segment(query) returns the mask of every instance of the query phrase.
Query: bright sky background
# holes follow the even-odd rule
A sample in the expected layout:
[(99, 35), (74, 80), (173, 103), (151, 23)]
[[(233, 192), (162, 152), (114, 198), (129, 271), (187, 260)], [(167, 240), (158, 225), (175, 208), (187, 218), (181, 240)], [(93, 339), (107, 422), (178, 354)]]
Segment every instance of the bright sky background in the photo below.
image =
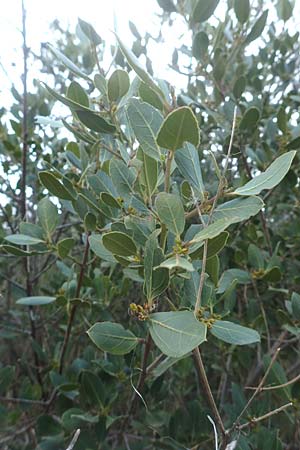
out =
[[(147, 30), (154, 36), (158, 35), (160, 20), (157, 16), (162, 11), (155, 0), (25, 0), (27, 15), (27, 36), (28, 46), (38, 55), (41, 42), (50, 42), (55, 43), (55, 39), (48, 25), (57, 18), (64, 29), (70, 26), (73, 31), (79, 17), (93, 24), (96, 30), (105, 41), (110, 44), (116, 42), (111, 32), (114, 28), (114, 17), (116, 17), (117, 30), (122, 40), (130, 46), (133, 38), (128, 26), (128, 21), (132, 20), (142, 35)], [(2, 5), (0, 19), (0, 106), (7, 106), (10, 98), (9, 90), (12, 82), (21, 89), (22, 58), (21, 15), (21, 0), (1, 0)], [(176, 87), (185, 85), (185, 77), (177, 74), (173, 71), (167, 70), (174, 48), (182, 43), (185, 38), (190, 45), (191, 38), (182, 19), (178, 18), (172, 27), (165, 26), (163, 31), (164, 43), (157, 46), (152, 40), (148, 49), (148, 53), (153, 64), (154, 72), (158, 77), (169, 79)], [(228, 0), (221, 0), (215, 12), (218, 17), (222, 17)], [(294, 18), (300, 27), (300, 0), (295, 0)], [(32, 70), (28, 77), (39, 77), (36, 70)], [(294, 24), (289, 21), (286, 25), (294, 27)], [(270, 4), (269, 0), (265, 0), (266, 7)], [(257, 45), (255, 45), (252, 51), (257, 51)], [(272, 10), (268, 19), (272, 19)], [(277, 25), (282, 28), (283, 23)], [(290, 30), (293, 34), (296, 29)], [(184, 36), (180, 37), (184, 31)]]

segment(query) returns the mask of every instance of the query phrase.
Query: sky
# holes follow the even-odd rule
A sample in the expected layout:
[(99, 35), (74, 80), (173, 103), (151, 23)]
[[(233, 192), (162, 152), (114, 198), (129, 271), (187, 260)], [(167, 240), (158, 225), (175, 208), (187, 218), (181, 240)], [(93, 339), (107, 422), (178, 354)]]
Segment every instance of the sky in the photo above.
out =
[[(112, 31), (116, 26), (118, 35), (129, 47), (133, 39), (128, 24), (129, 20), (133, 21), (142, 35), (147, 29), (154, 37), (158, 34), (160, 23), (159, 15), (162, 11), (155, 0), (24, 0), (27, 12), (27, 44), (38, 55), (41, 42), (55, 42), (54, 37), (48, 25), (56, 19), (60, 21), (62, 28), (69, 28), (74, 31), (79, 17), (91, 23), (103, 39), (109, 44), (113, 44), (115, 40)], [(22, 59), (21, 12), (21, 0), (0, 0), (6, 6), (1, 8), (0, 23), (0, 106), (7, 106), (10, 96), (11, 83), (14, 83), (17, 89), (21, 89)], [(165, 26), (163, 32), (164, 43), (158, 45), (151, 41), (148, 48), (148, 53), (153, 64), (154, 73), (159, 77), (168, 79), (174, 85), (178, 87), (185, 85), (185, 77), (169, 69), (168, 65), (171, 61), (174, 47), (182, 45), (184, 38), (190, 44), (191, 38), (181, 17), (180, 16), (172, 27)], [(295, 0), (294, 19), (300, 29), (300, 0)], [(226, 0), (221, 0), (215, 12), (216, 16), (221, 17), (224, 13)], [(269, 21), (274, 13), (269, 7), (271, 1), (265, 0), (265, 7), (270, 9)], [(31, 72), (29, 67), (29, 78), (38, 75)], [(295, 27), (293, 23), (289, 21), (286, 26)], [(255, 44), (250, 51), (257, 51), (256, 42)], [(279, 27), (283, 25), (279, 23)]]

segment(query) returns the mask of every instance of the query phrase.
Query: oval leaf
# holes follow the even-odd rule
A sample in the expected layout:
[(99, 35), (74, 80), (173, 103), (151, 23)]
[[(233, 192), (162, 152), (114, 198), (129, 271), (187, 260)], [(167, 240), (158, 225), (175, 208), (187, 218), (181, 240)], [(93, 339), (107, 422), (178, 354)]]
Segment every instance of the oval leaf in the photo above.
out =
[(111, 102), (116, 102), (126, 94), (129, 89), (130, 83), (129, 77), (127, 72), (123, 70), (119, 69), (118, 69), (113, 72), (108, 81), (107, 85), (108, 93), (108, 97)]
[(204, 0), (198, 0), (198, 1), (195, 6), (192, 17), (194, 22), (203, 22), (209, 19), (214, 12), (219, 2), (219, 0), (208, 0), (210, 1)]
[(192, 311), (178, 311), (176, 312), (169, 312), (155, 313), (150, 316), (150, 333), (153, 340), (159, 349), (168, 356), (178, 358), (187, 354), (206, 340), (206, 326), (202, 323), (198, 321)]
[(133, 240), (126, 234), (121, 232), (114, 231), (103, 235), (102, 240), (103, 244), (107, 250), (116, 255), (121, 256), (131, 256), (136, 254), (137, 250), (136, 246)]
[(216, 337), (221, 340), (230, 344), (239, 345), (246, 345), (255, 343), (260, 342), (260, 337), (257, 331), (246, 327), (244, 327), (228, 321), (223, 321), (217, 320), (213, 325), (210, 331)]
[(120, 324), (109, 322), (101, 322), (93, 325), (87, 332), (88, 335), (95, 345), (103, 351), (116, 355), (123, 355), (128, 353), (134, 349), (138, 342), (138, 339), (131, 331), (124, 329), (122, 325)]
[(5, 240), (13, 244), (18, 245), (36, 245), (42, 243), (44, 243), (45, 242), (41, 239), (23, 234), (17, 234), (13, 235), (10, 235), (5, 237)]
[(41, 182), (46, 188), (50, 193), (59, 198), (67, 200), (73, 200), (73, 197), (63, 184), (50, 172), (46, 171), (43, 171), (39, 173), (39, 178)]
[(162, 147), (174, 151), (182, 147), (185, 142), (189, 142), (196, 147), (199, 145), (200, 137), (200, 132), (197, 120), (191, 108), (185, 106), (178, 108), (170, 113), (168, 115), (162, 124), (157, 136), (157, 143)]
[(183, 176), (190, 184), (192, 186), (197, 197), (204, 198), (204, 194), (205, 188), (203, 182), (201, 169), (199, 159), (198, 153), (196, 149), (193, 145), (189, 143), (185, 143), (183, 148), (176, 151), (175, 155), (175, 159), (177, 166), (179, 170)]
[(150, 105), (137, 99), (131, 99), (126, 109), (128, 120), (134, 132), (136, 138), (144, 152), (150, 157), (158, 161), (161, 159), (160, 149), (156, 141), (156, 135), (163, 121), (163, 117), (160, 112)]

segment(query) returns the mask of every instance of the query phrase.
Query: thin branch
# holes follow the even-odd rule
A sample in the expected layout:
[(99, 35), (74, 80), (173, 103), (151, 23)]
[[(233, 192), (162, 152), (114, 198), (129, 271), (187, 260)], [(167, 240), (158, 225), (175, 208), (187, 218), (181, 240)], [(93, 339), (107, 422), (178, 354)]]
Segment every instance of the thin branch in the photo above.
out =
[[(290, 380), (282, 384), (278, 385), (262, 387), (260, 390), (261, 391), (268, 391), (280, 389), (284, 388), (300, 380), (300, 374), (297, 375), (297, 376)], [(257, 389), (256, 387), (246, 387), (246, 389), (250, 390)]]
[(246, 423), (239, 426), (238, 429), (240, 431), (263, 420), (267, 419), (274, 415), (279, 413), (279, 412), (283, 411), (289, 407), (294, 405), (292, 404), (294, 403), (290, 402), (278, 408), (269, 412), (264, 415), (260, 416), (256, 418), (255, 417)]
[(230, 430), (231, 431), (239, 427), (237, 425), (244, 414), (248, 409), (252, 403), (257, 394), (261, 391), (264, 384), (270, 371), (272, 368), (279, 354), (281, 348), (277, 348), (277, 349), (273, 355), (269, 365), (263, 377), (252, 395), (235, 421), (233, 425)]
[(224, 178), (225, 176), (228, 168), (229, 160), (231, 155), (232, 145), (233, 147), (234, 134), (236, 125), (237, 111), (237, 106), (235, 106), (234, 110), (232, 126), (230, 139), (229, 146), (227, 152), (227, 156), (225, 162), (223, 174)]
[[(64, 359), (68, 344), (77, 308), (76, 304), (72, 306), (69, 317), (62, 347), (59, 362), (59, 373), (61, 374), (63, 370), (64, 363)], [(86, 242), (85, 249), (81, 266), (81, 269), (79, 274), (76, 292), (75, 297), (79, 299), (80, 292), (82, 285), (84, 274), (86, 268), (89, 251), (89, 233), (87, 233), (86, 238)]]

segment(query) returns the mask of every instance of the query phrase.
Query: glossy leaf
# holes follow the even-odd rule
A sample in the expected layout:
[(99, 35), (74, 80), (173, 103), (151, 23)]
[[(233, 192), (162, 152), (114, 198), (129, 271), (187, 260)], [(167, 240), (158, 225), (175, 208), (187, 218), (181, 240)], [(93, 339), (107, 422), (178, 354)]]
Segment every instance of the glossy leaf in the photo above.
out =
[(206, 340), (206, 326), (202, 323), (198, 321), (192, 311), (179, 311), (175, 312), (169, 312), (155, 313), (150, 316), (150, 321), (149, 326), (152, 339), (161, 351), (168, 356), (178, 358), (187, 354)]
[(110, 173), (112, 182), (114, 186), (117, 190), (120, 196), (123, 197), (134, 194), (134, 188), (133, 190), (134, 183), (136, 179), (136, 175), (134, 169), (128, 167), (123, 161), (116, 159), (112, 159), (110, 163)]
[(206, 55), (208, 50), (209, 40), (208, 35), (203, 31), (199, 31), (195, 36), (193, 40), (192, 51), (193, 56), (198, 60), (202, 60)]
[(262, 190), (267, 189), (271, 189), (278, 185), (285, 176), (289, 170), (293, 160), (296, 154), (296, 151), (291, 151), (286, 153), (275, 159), (275, 161), (270, 165), (266, 171), (255, 177), (245, 185), (235, 190), (235, 194), (240, 195), (255, 195), (259, 194)]
[(194, 237), (190, 242), (190, 244), (194, 244), (191, 248), (191, 252), (193, 252), (199, 248), (199, 243), (207, 239), (211, 239), (214, 238), (220, 234), (227, 228), (232, 224), (232, 219), (224, 218), (222, 218), (217, 220), (213, 223), (204, 228), (194, 236)]
[[(207, 259), (209, 259), (215, 256), (216, 255), (223, 249), (227, 242), (229, 236), (229, 232), (224, 231), (214, 238), (208, 240)], [(189, 255), (190, 256), (192, 260), (198, 259), (202, 259), (203, 257), (203, 250), (204, 252), (203, 245), (194, 252)]]
[(113, 231), (102, 236), (102, 240), (104, 247), (112, 253), (119, 256), (131, 256), (136, 254), (137, 250), (136, 246), (134, 242), (127, 234), (121, 232)]
[(157, 186), (158, 176), (158, 162), (154, 159), (150, 157), (143, 151), (138, 151), (137, 158), (143, 163), (142, 168), (140, 172), (140, 182), (146, 189), (148, 199), (151, 199), (151, 197), (155, 191)]
[(138, 338), (130, 331), (125, 329), (121, 324), (109, 322), (101, 322), (93, 325), (87, 332), (88, 335), (95, 345), (103, 351), (116, 355), (123, 355), (128, 353), (133, 350), (136, 346), (138, 342)]
[(219, 287), (218, 288), (217, 293), (221, 294), (225, 292), (227, 288), (231, 285), (234, 280), (237, 280), (238, 285), (239, 284), (247, 284), (251, 282), (251, 277), (249, 273), (249, 272), (243, 270), (237, 269), (228, 269), (223, 273), (219, 283)]
[(184, 106), (179, 108), (178, 108), (167, 115), (158, 132), (157, 139), (157, 143), (162, 147), (174, 151), (182, 147), (185, 142), (193, 144), (196, 148), (199, 144), (200, 140), (200, 132), (197, 120), (191, 108)]
[(218, 320), (214, 322), (214, 323), (210, 331), (216, 337), (221, 340), (230, 344), (239, 345), (247, 345), (255, 343), (260, 342), (260, 338), (259, 334), (255, 330), (245, 327), (236, 324), (232, 322)]
[(162, 192), (158, 194), (155, 203), (155, 207), (158, 215), (162, 223), (165, 224), (169, 231), (176, 235), (176, 236), (180, 236), (183, 231), (185, 226), (185, 222), (184, 211), (182, 203), (180, 197), (176, 195)]

